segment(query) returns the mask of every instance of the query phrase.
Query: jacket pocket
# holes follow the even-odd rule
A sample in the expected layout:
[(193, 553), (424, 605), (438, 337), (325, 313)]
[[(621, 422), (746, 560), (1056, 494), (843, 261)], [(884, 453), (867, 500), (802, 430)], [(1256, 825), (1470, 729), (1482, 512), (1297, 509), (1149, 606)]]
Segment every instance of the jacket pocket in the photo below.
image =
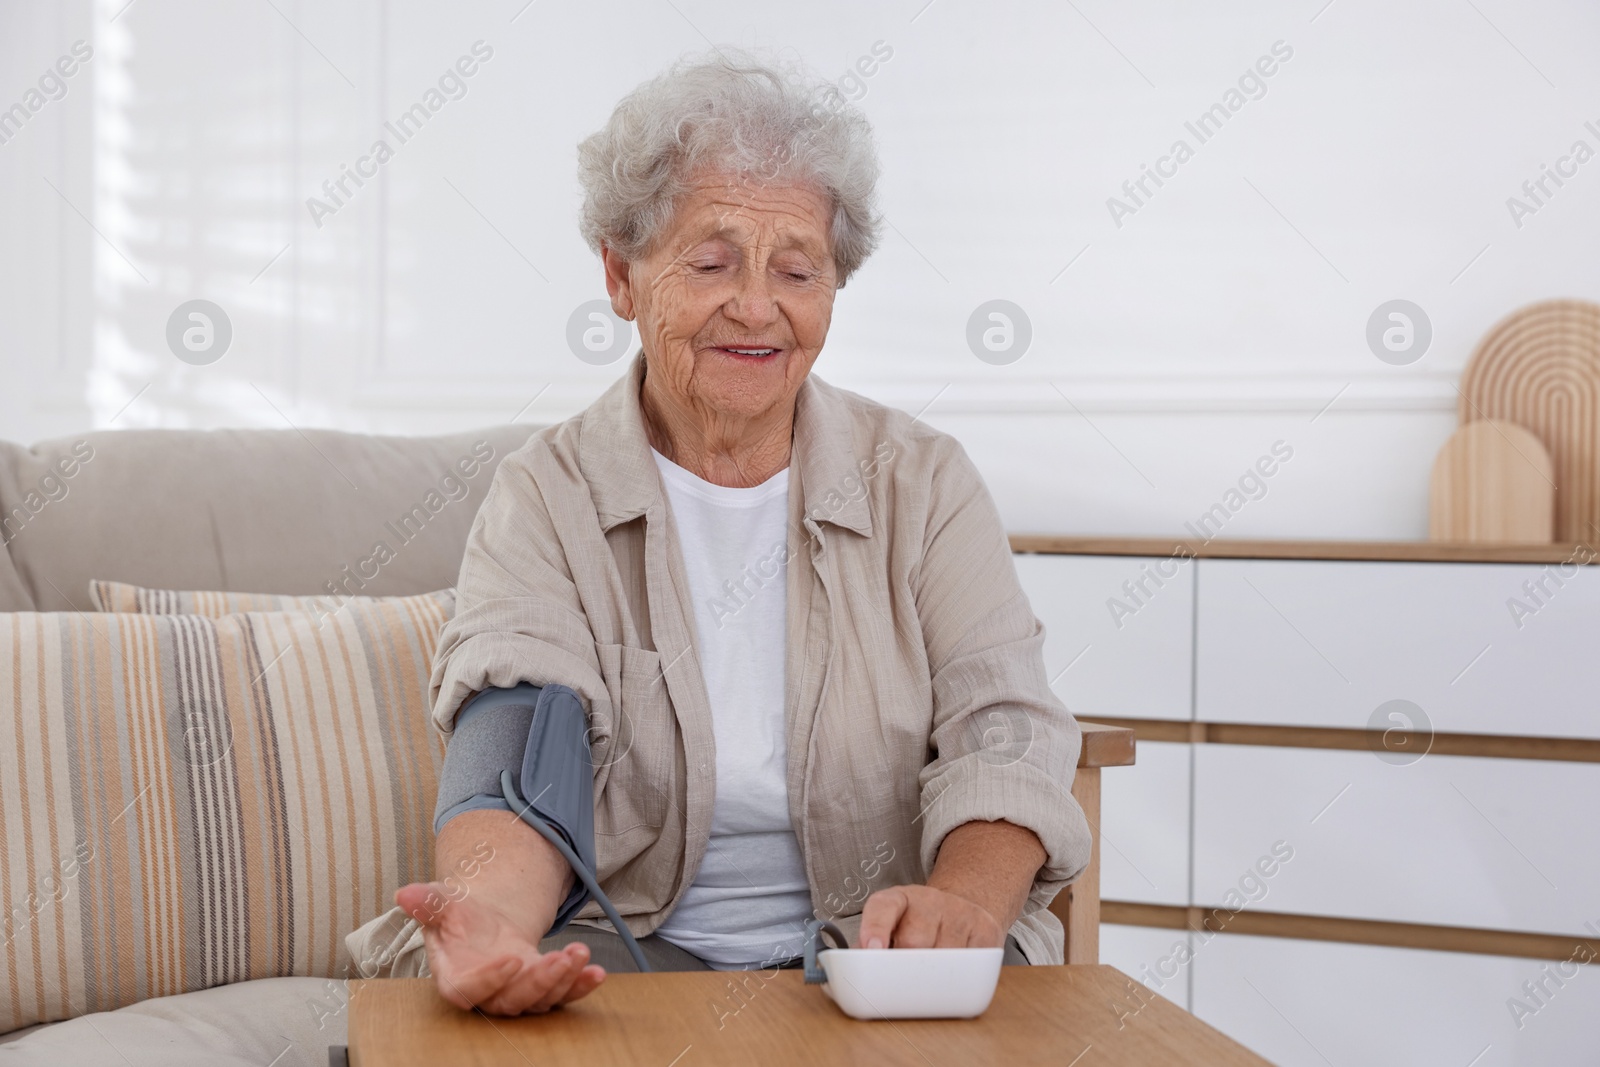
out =
[(590, 732), (591, 758), (596, 769), (596, 833), (617, 835), (643, 825), (657, 830), (663, 825), (674, 794), (676, 722), (657, 652), (626, 645), (596, 644), (596, 651), (611, 706), (609, 716), (592, 718)]

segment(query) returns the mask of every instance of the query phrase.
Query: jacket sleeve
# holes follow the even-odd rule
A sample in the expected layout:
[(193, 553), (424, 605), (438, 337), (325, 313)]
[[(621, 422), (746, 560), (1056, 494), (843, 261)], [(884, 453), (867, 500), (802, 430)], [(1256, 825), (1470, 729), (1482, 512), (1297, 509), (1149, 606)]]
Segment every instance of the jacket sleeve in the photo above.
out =
[[(457, 612), (441, 632), (430, 679), (434, 724), (449, 735), (459, 709), (476, 692), (492, 688), (511, 689), (522, 683), (566, 685), (579, 694), (589, 710), (595, 738), (609, 736), (606, 726), (612, 715), (612, 702), (600, 672), (593, 633), (568, 566), (564, 544), (530, 460), (535, 449), (549, 449), (541, 435), (502, 462), (470, 530), (457, 586)], [(592, 514), (570, 520), (597, 522)]]
[(1043, 631), (1022, 590), (999, 514), (974, 465), (954, 439), (940, 436), (933, 445), (941, 452), (930, 480), (923, 556), (912, 582), (930, 668), (933, 697), (932, 759), (920, 774), (922, 869), (931, 871), (945, 835), (965, 822), (1004, 820), (1034, 831), (1048, 853), (1036, 877), (1027, 908), (1042, 907), (1087, 867), (1092, 849), (1086, 817), (1070, 791), (1081, 744), (1081, 732), (1070, 712), (1048, 687), (1043, 660)]

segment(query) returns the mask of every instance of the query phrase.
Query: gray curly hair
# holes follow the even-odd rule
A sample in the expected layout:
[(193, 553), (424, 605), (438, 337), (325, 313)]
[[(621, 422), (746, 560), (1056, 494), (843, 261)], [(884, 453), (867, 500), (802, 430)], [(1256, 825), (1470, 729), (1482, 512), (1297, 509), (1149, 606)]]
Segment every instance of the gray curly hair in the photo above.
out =
[(710, 56), (682, 59), (666, 72), (640, 85), (619, 102), (605, 127), (579, 144), (579, 176), (584, 192), (579, 229), (597, 255), (604, 244), (632, 263), (646, 254), (670, 225), (676, 204), (698, 170), (709, 169), (751, 180), (811, 183), (832, 199), (831, 244), (840, 288), (877, 246), (881, 227), (874, 194), (879, 168), (869, 121), (830, 83), (814, 78), (798, 65), (770, 60), (726, 48)]

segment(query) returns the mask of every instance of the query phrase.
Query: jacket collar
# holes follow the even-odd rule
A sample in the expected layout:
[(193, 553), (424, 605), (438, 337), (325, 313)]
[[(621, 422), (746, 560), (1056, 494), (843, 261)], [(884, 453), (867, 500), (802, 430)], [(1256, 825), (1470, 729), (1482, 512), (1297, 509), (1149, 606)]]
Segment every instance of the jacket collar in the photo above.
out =
[[(641, 347), (624, 374), (583, 413), (580, 431), (579, 468), (589, 488), (603, 531), (646, 514), (662, 498), (661, 478), (652, 458), (642, 416), (640, 396), (646, 361)], [(818, 522), (828, 522), (870, 537), (872, 529), (870, 508), (862, 486), (864, 459), (853, 454), (856, 434), (843, 393), (812, 375), (802, 384), (797, 396), (791, 469), (799, 472), (806, 516)]]

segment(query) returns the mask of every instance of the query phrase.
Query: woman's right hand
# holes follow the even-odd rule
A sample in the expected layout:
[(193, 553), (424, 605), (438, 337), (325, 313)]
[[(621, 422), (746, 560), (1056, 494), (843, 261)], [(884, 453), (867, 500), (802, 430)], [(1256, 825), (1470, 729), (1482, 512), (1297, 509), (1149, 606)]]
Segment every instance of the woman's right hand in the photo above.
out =
[(398, 889), (394, 902), (422, 925), (428, 963), (442, 997), (461, 1008), (499, 1015), (537, 1014), (588, 995), (605, 979), (605, 970), (589, 963), (589, 949), (583, 943), (572, 943), (559, 950), (541, 954), (536, 939), (531, 939), (507, 915), (472, 892), (453, 900), (442, 883), (414, 883)]

